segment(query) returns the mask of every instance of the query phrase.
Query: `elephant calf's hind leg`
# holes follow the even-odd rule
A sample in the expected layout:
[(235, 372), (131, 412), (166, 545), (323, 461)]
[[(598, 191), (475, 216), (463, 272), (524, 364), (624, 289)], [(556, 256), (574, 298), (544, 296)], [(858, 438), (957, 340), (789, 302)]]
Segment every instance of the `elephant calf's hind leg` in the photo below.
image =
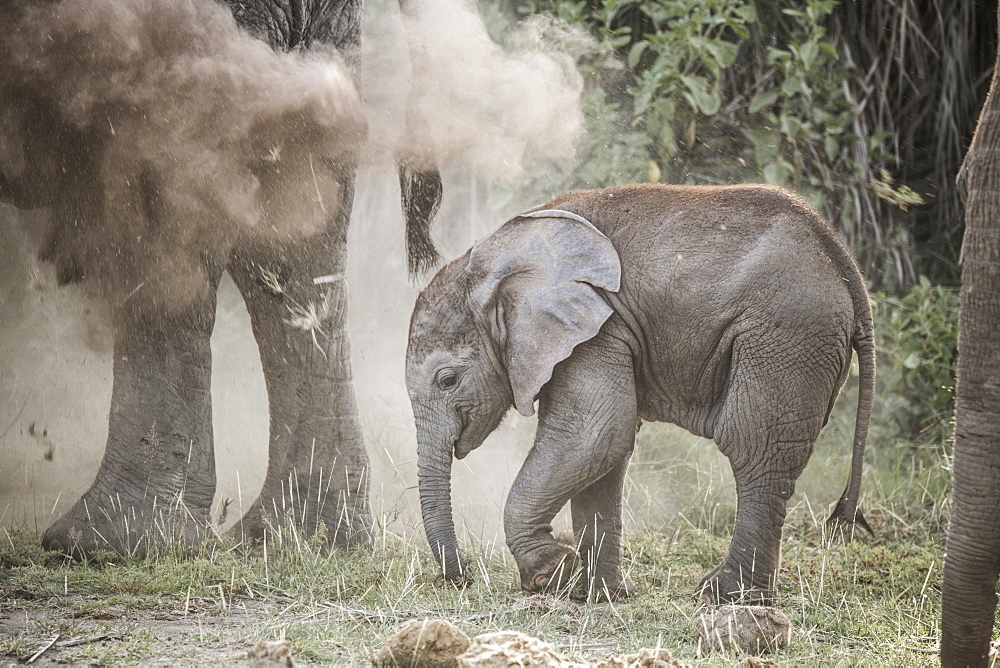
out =
[(716, 436), (721, 451), (728, 457), (733, 468), (737, 494), (737, 513), (732, 543), (722, 563), (702, 580), (698, 592), (710, 603), (768, 603), (773, 599), (775, 580), (780, 560), (780, 545), (787, 502), (794, 492), (796, 480), (806, 465), (821, 427), (837, 375), (836, 370), (831, 371), (828, 384), (810, 366), (798, 371), (788, 363), (788, 355), (776, 353), (761, 361), (734, 368), (730, 390)]

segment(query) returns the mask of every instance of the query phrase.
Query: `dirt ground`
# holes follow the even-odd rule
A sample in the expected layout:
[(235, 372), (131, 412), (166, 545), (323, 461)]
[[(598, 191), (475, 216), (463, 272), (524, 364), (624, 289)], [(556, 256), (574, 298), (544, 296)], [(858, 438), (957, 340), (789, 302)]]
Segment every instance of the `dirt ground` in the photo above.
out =
[(282, 625), (279, 605), (244, 600), (223, 609), (219, 601), (192, 599), (179, 606), (155, 610), (129, 610), (113, 605), (102, 605), (104, 598), (97, 596), (77, 596), (55, 602), (3, 600), (0, 615), (0, 638), (4, 638), (8, 646), (30, 646), (29, 651), (6, 655), (3, 660), (6, 664), (26, 663), (39, 651), (46, 647), (31, 665), (72, 663), (114, 663), (173, 664), (180, 662), (232, 664), (247, 661), (247, 653), (256, 642), (256, 635), (265, 629), (273, 639)]

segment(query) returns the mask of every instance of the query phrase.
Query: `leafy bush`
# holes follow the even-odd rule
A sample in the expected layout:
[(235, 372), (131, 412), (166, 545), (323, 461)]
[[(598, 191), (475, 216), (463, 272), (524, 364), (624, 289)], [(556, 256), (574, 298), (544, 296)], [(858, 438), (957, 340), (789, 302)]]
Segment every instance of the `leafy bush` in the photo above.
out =
[[(575, 163), (562, 165), (522, 186), (538, 199), (572, 187), (598, 188), (640, 180), (694, 183), (764, 182), (796, 190), (837, 226), (877, 285), (898, 288), (913, 277), (912, 238), (883, 212), (887, 207), (902, 211), (923, 200), (905, 186), (893, 188), (895, 158), (884, 148), (892, 144), (892, 134), (859, 121), (863, 106), (852, 62), (845, 54), (844, 35), (830, 31), (840, 24), (836, 0), (673, 0), (652, 3), (641, 0), (500, 0), (492, 8), (495, 24), (507, 9), (508, 18), (550, 16), (551, 26), (543, 41), (574, 55), (588, 85), (584, 104), (588, 122)], [(590, 36), (589, 47), (579, 36)]]
[[(781, 37), (759, 18), (754, 3), (743, 0), (676, 0), (654, 4), (637, 0), (604, 0), (598, 4), (561, 0), (525, 0), (515, 6), (522, 16), (546, 12), (594, 36), (600, 47), (578, 54), (582, 69), (593, 86), (605, 87), (627, 115), (626, 126), (648, 136), (646, 159), (652, 160), (672, 182), (758, 180), (796, 188), (822, 207), (823, 192), (855, 181), (859, 170), (850, 163), (850, 144), (858, 139), (850, 134), (851, 106), (842, 86), (848, 74), (822, 23), (837, 4), (830, 0), (808, 0), (804, 9), (801, 2), (781, 2)], [(601, 181), (615, 181), (612, 172)], [(636, 167), (645, 171), (645, 160)]]
[(953, 426), (955, 370), (959, 306), (959, 290), (932, 284), (926, 277), (921, 277), (916, 285), (900, 298), (877, 295), (874, 313), (880, 377), (877, 401), (882, 404), (880, 413), (889, 417), (904, 438), (941, 443), (950, 438)]

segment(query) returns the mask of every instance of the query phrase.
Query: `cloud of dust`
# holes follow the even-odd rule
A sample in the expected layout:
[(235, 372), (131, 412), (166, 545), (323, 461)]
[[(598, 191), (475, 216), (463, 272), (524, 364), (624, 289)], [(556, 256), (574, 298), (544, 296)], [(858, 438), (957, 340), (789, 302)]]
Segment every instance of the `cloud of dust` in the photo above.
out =
[(475, 5), (467, 0), (416, 0), (403, 15), (403, 24), (412, 57), (408, 133), (401, 150), (419, 156), (435, 155), (440, 165), (460, 162), (479, 177), (491, 181), (509, 180), (547, 160), (573, 157), (575, 140), (584, 126), (579, 104), (584, 84), (572, 57), (549, 46), (538, 20), (525, 22), (515, 28), (507, 40), (516, 48), (503, 48), (492, 40)]
[[(8, 272), (0, 266), (0, 392), (0, 456), (12, 466), (0, 468), (0, 524), (24, 522), (42, 528), (61, 514), (89, 484), (103, 454), (110, 395), (110, 349), (79, 288), (54, 289), (66, 267), (85, 271), (93, 295), (111, 278), (122, 282), (111, 297), (125, 298), (141, 284), (145, 302), (179, 305), (201, 279), (201, 252), (220, 258), (243, 237), (307, 233), (323, 213), (316, 193), (320, 155), (347, 155), (359, 140), (360, 122), (350, 83), (326, 53), (279, 54), (239, 32), (225, 9), (193, 0), (158, 3), (70, 0), (16, 11), (0, 0), (0, 57), (13, 65), (0, 74), (0, 97), (17, 102), (0, 110), (0, 173), (28, 178), (28, 191), (20, 194), (52, 207), (55, 235), (43, 239), (46, 217), (0, 206), (0, 259), (9, 256)], [(422, 542), (416, 486), (416, 441), (403, 375), (408, 321), (419, 288), (408, 281), (394, 155), (399, 151), (436, 152), (444, 181), (444, 200), (433, 230), (447, 257), (459, 254), (530, 203), (510, 192), (500, 210), (489, 207), (491, 183), (522, 177), (524, 172), (571, 154), (583, 121), (578, 107), (582, 83), (569, 58), (547, 47), (538, 21), (520, 25), (502, 48), (491, 40), (481, 19), (464, 0), (425, 0), (404, 21), (394, 0), (370, 0), (364, 19), (360, 84), (369, 131), (362, 149), (348, 242), (349, 327), (352, 331), (354, 375), (373, 468), (372, 506), (385, 524)], [(216, 500), (231, 499), (230, 522), (258, 491), (266, 462), (267, 404), (257, 351), (239, 293), (224, 279), (213, 341), (213, 410), (219, 482)], [(514, 415), (473, 455), (454, 467), (455, 510), (461, 535), (502, 542), (502, 503), (532, 440), (534, 421)], [(55, 243), (55, 266), (32, 259)], [(152, 217), (141, 188), (159, 192)], [(320, 182), (322, 201), (334, 201), (333, 184)], [(405, 107), (412, 86), (414, 107)]]
[(142, 289), (140, 302), (154, 308), (176, 308), (206, 289), (205, 263), (222, 263), (235, 243), (247, 239), (305, 235), (320, 229), (339, 197), (331, 163), (348, 162), (364, 136), (365, 124), (356, 88), (331, 51), (280, 53), (238, 29), (230, 11), (218, 3), (189, 0), (162, 1), (80, 0), (32, 4), (10, 0), (0, 3), (0, 97), (0, 171), (7, 179), (16, 203), (51, 207), (54, 226), (43, 254), (55, 262), (60, 283), (83, 280), (90, 292), (121, 301)]

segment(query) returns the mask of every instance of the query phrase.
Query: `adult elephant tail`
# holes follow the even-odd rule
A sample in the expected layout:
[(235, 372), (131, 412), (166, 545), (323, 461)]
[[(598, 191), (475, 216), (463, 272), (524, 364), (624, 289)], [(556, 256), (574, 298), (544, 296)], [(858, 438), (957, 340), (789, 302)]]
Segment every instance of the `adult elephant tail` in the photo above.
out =
[[(424, 47), (418, 43), (416, 36), (408, 34), (413, 83), (406, 102), (406, 130), (396, 157), (403, 213), (406, 227), (406, 248), (409, 276), (414, 280), (438, 264), (441, 259), (430, 235), (431, 224), (440, 206), (443, 188), (439, 170), (435, 157), (432, 134), (419, 101), (429, 93), (422, 88), (430, 75), (427, 70), (430, 66), (424, 54)], [(399, 0), (399, 6), (404, 19), (412, 17), (417, 10), (414, 0)]]
[(431, 223), (440, 205), (443, 189), (440, 175), (436, 166), (424, 166), (407, 157), (399, 157), (398, 162), (398, 170), (403, 211), (406, 228), (406, 248), (409, 275), (414, 279), (439, 264), (440, 256), (435, 247), (430, 234)]
[(860, 511), (859, 502), (864, 461), (864, 454), (870, 422), (875, 386), (875, 350), (872, 315), (866, 292), (861, 285), (865, 301), (860, 310), (860, 321), (852, 341), (853, 348), (857, 351), (859, 363), (859, 385), (857, 410), (850, 476), (846, 487), (827, 521), (827, 527), (851, 529), (855, 526), (860, 526), (874, 537), (874, 532)]

